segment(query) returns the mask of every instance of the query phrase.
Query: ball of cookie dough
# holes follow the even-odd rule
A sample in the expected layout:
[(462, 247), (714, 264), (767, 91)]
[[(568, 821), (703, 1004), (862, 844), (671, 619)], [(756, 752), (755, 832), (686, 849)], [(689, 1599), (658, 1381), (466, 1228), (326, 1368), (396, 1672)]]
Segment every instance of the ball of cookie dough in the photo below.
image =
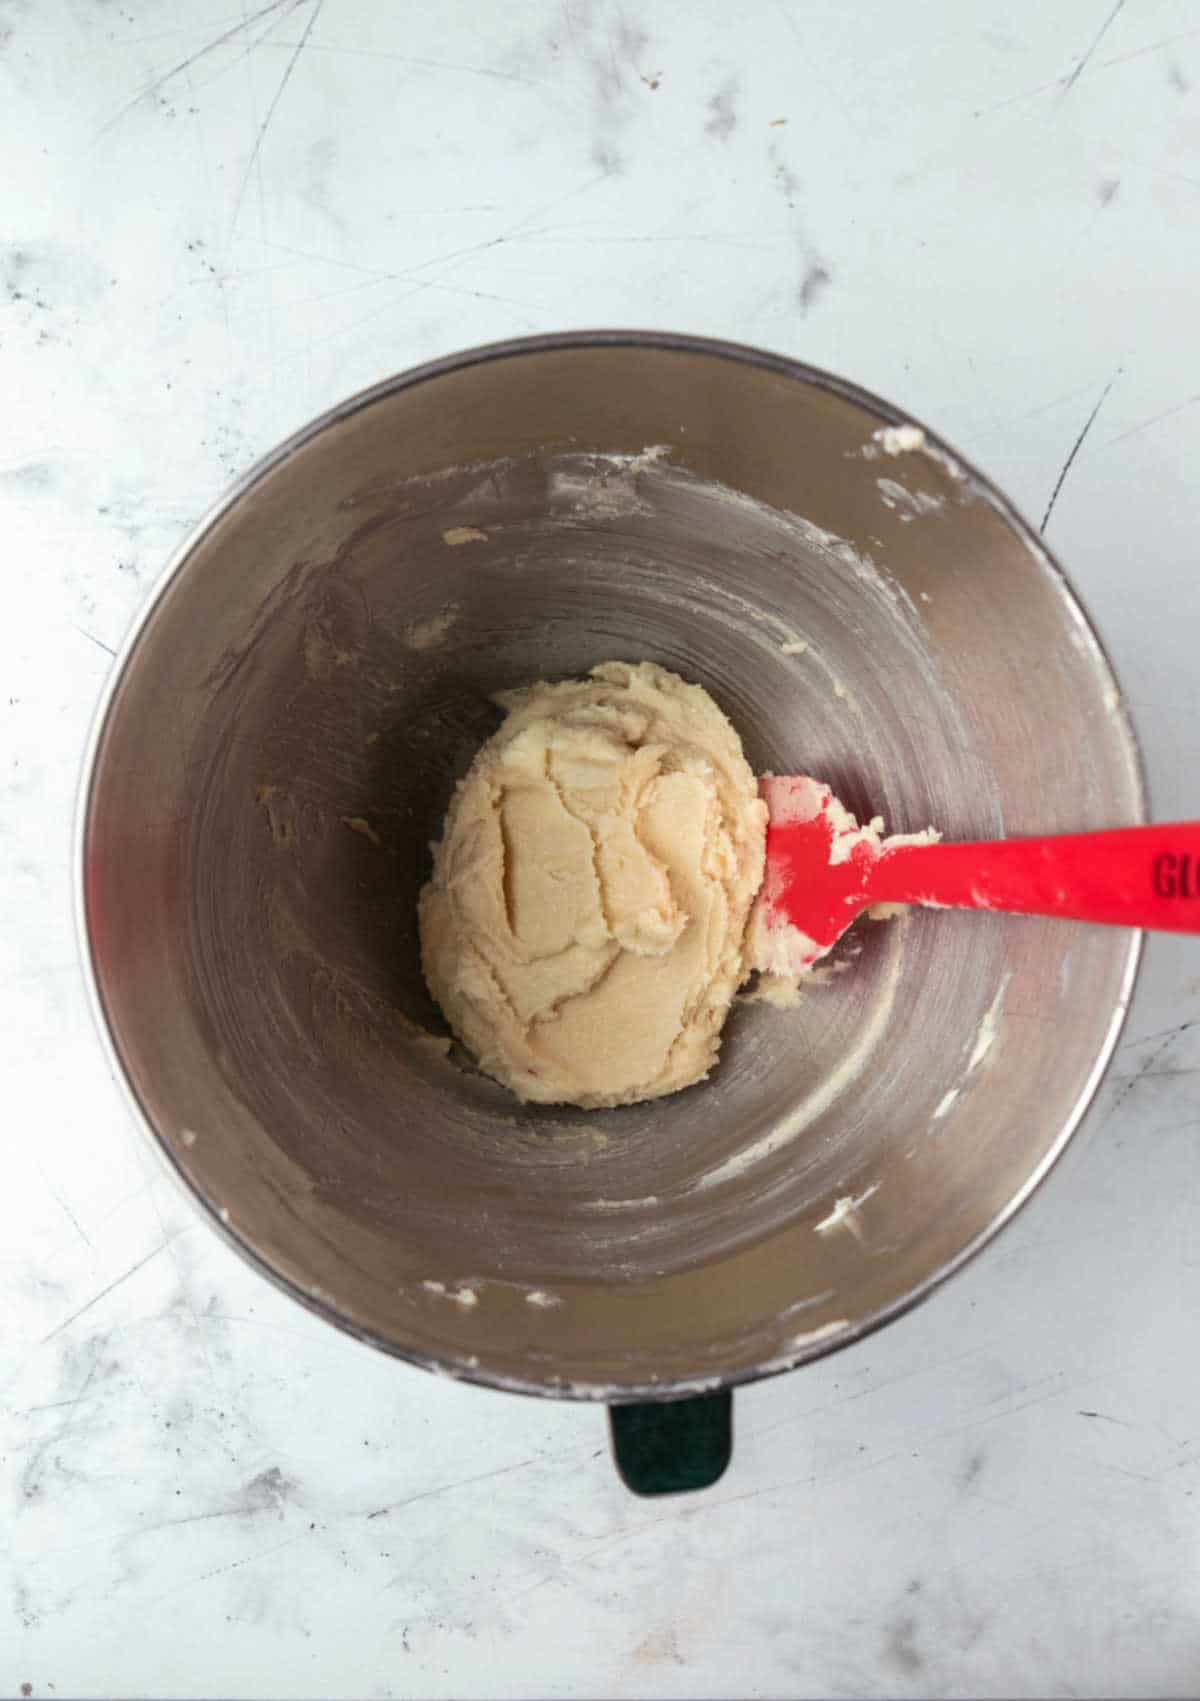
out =
[(705, 1078), (717, 1057), (722, 1027), (735, 992), (747, 973), (747, 921), (763, 875), (767, 813), (734, 727), (706, 691), (653, 664), (612, 662), (595, 667), (587, 680), (537, 685), (505, 695), (506, 721), (478, 755), (452, 800), (418, 909), (425, 979), (455, 1033), (486, 1071), (525, 1100), (596, 1108), (663, 1096)]

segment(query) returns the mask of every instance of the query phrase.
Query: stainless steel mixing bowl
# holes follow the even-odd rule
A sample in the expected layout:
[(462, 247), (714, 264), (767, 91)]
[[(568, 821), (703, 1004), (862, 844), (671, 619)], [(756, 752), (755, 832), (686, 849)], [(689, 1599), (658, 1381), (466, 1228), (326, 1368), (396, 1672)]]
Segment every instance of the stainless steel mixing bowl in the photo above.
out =
[(897, 1315), (962, 1263), (1027, 1199), (1074, 1129), (1113, 1046), (1139, 954), (1137, 936), (1064, 922), (935, 912), (857, 928), (839, 972), (810, 987), (796, 1011), (739, 1004), (710, 1082), (649, 1105), (601, 1113), (523, 1106), (432, 1037), (446, 1032), (419, 973), (415, 902), (453, 783), (498, 720), (493, 693), (544, 676), (578, 675), (602, 660), (651, 658), (706, 686), (734, 720), (756, 770), (812, 771), (895, 830), (939, 826), (953, 838), (1077, 830), (1140, 820), (1139, 762), (1108, 663), (1057, 564), (1003, 498), (931, 434), (890, 431), (904, 416), (849, 384), (765, 353), (692, 339), (619, 333), (544, 338), (474, 351), (391, 380), (326, 415), (254, 469), (189, 540), (125, 651), (94, 742), (79, 844), (87, 950), (101, 1022), (143, 1120), (213, 1221), (255, 1265), (329, 1320), (409, 1360), (506, 1389), (620, 1402), (690, 1394), (800, 1364)]

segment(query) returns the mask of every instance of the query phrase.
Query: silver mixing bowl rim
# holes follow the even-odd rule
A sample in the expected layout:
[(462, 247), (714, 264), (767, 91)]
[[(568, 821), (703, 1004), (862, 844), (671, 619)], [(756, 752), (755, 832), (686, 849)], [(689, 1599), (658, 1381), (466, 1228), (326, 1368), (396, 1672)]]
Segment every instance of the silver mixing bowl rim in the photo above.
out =
[[(218, 1207), (186, 1175), (127, 1077), (101, 995), (87, 916), (85, 855), (97, 758), (119, 688), (146, 628), (198, 543), (233, 506), (284, 461), (328, 429), (393, 393), (481, 363), (556, 350), (614, 347), (654, 348), (731, 360), (827, 390), (887, 425), (916, 424), (933, 450), (959, 471), (1039, 558), (1094, 641), (1115, 689), (1120, 689), (1110, 657), (1069, 578), (1036, 529), (972, 463), (921, 421), (846, 379), (785, 356), (731, 341), (656, 331), (601, 329), (541, 334), (487, 344), (429, 361), (356, 392), (320, 415), (264, 455), (218, 498), (172, 553), (154, 589), (126, 635), (101, 692), (87, 742), (75, 813), (73, 853), (73, 894), (78, 947), (91, 1010), (108, 1063), (135, 1120), (171, 1176), (207, 1218), (211, 1227), (257, 1272), (310, 1311), (360, 1341), (434, 1373), (506, 1392), (608, 1403), (681, 1398), (697, 1393), (696, 1380), (623, 1386), (573, 1381), (556, 1385), (494, 1374), (453, 1354), (433, 1355), (410, 1349), (342, 1314), (323, 1291), (312, 1292), (272, 1265), (218, 1213)], [(703, 1389), (730, 1388), (782, 1373), (851, 1345), (910, 1311), (971, 1261), (1024, 1206), (1060, 1158), (1095, 1096), (1124, 1025), (1142, 956), (1143, 932), (1131, 929), (1120, 993), (1094, 1066), (1050, 1149), (1011, 1198), (961, 1251), (907, 1293), (826, 1339), (814, 1339), (764, 1364), (703, 1379)], [(1137, 790), (1138, 819), (1147, 819), (1147, 784), (1143, 759), (1131, 724), (1125, 716)]]

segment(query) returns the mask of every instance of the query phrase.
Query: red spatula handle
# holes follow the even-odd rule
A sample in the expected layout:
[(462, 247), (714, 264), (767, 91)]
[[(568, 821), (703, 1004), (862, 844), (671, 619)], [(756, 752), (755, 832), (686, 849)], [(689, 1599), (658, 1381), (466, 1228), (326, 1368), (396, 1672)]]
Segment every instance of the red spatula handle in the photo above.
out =
[(883, 853), (872, 868), (868, 901), (926, 902), (947, 907), (984, 908), (1170, 931), (1200, 933), (1200, 822), (1183, 822), (1053, 837), (899, 847)]

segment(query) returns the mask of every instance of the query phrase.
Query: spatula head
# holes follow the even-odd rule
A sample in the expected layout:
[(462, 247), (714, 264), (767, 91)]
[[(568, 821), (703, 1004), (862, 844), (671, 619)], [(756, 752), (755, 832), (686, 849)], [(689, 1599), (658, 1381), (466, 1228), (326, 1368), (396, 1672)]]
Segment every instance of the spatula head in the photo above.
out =
[(763, 775), (758, 786), (769, 811), (764, 882), (760, 892), (754, 966), (768, 973), (795, 977), (825, 955), (870, 900), (870, 873), (880, 851), (882, 821), (861, 826), (825, 784), (807, 776)]

